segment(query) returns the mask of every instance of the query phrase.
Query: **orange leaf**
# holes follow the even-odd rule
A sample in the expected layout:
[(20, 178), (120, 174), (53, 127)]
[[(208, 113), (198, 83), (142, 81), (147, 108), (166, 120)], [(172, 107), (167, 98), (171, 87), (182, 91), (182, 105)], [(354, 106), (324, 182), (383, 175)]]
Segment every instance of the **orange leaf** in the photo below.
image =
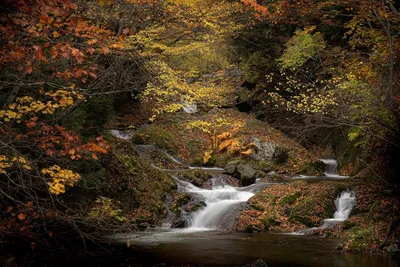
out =
[(11, 212), (13, 210), (13, 206), (9, 206), (7, 209), (7, 213)]
[(250, 155), (252, 153), (252, 149), (248, 149), (248, 150), (241, 152), (241, 154), (246, 155)]
[(107, 47), (102, 47), (101, 49), (104, 55), (105, 54), (106, 54), (110, 52), (109, 48)]
[(26, 219), (26, 215), (22, 213), (21, 212), (18, 216), (18, 219), (22, 221)]
[(31, 122), (27, 122), (26, 125), (28, 128), (32, 128), (36, 126), (36, 122), (34, 121), (29, 121)]

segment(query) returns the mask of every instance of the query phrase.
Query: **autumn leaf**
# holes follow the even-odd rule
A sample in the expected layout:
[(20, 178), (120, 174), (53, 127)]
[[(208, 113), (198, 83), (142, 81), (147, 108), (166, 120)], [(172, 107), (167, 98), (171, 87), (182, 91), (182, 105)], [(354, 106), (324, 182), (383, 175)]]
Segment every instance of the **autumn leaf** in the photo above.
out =
[(26, 219), (26, 215), (22, 213), (19, 213), (18, 218), (18, 219), (22, 221)]
[(35, 127), (37, 123), (35, 122), (37, 121), (28, 121), (30, 122), (26, 122), (26, 126), (29, 128), (31, 128)]
[(104, 45), (101, 49), (103, 54), (108, 54), (110, 51), (108, 47), (104, 47)]

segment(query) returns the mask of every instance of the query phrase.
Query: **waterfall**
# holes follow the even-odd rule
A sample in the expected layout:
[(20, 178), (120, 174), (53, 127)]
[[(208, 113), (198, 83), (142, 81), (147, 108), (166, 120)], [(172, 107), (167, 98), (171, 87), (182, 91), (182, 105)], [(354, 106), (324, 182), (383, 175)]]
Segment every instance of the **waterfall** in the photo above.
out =
[(320, 159), (320, 161), (321, 161), (326, 165), (325, 170), (325, 175), (327, 176), (332, 175), (336, 175), (337, 173), (337, 164), (338, 166), (337, 160), (333, 159)]
[(190, 215), (189, 220), (189, 230), (204, 230), (229, 229), (234, 225), (236, 217), (245, 203), (261, 188), (266, 186), (267, 184), (260, 183), (255, 185), (251, 185), (247, 187), (234, 187), (225, 183), (223, 179), (213, 178), (212, 185), (213, 183), (212, 189), (205, 189), (197, 187), (188, 182), (180, 180), (174, 177), (178, 185), (178, 191), (188, 193), (197, 198), (205, 202), (206, 206), (202, 209), (197, 211)]
[(341, 195), (335, 201), (336, 213), (335, 211), (333, 219), (339, 221), (344, 221), (348, 219), (350, 214), (352, 210), (356, 204), (356, 197), (354, 191), (345, 191), (341, 193)]
[(325, 165), (325, 170), (324, 174), (326, 177), (333, 178), (349, 178), (349, 176), (342, 176), (337, 174), (337, 167), (338, 165), (337, 160), (333, 159), (320, 159), (326, 166)]
[(315, 227), (302, 230), (295, 232), (289, 234), (298, 235), (312, 234), (316, 230), (329, 229), (334, 227), (335, 225), (348, 219), (352, 210), (356, 204), (356, 196), (354, 191), (343, 191), (336, 199), (334, 202), (336, 210), (332, 218), (328, 219), (324, 219), (323, 224), (318, 227)]

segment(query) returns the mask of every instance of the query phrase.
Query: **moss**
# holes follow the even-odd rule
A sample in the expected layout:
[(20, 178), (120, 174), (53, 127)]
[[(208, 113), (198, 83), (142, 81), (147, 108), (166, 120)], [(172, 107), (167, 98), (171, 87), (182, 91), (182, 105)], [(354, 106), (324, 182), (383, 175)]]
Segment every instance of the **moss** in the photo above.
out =
[(343, 230), (348, 230), (356, 226), (357, 224), (357, 223), (350, 221), (344, 221), (343, 224)]
[(124, 212), (130, 214), (128, 217), (134, 218), (138, 224), (144, 222), (153, 224), (163, 217), (166, 211), (163, 202), (167, 194), (173, 190), (176, 186), (172, 178), (165, 174), (151, 167), (145, 158), (141, 158), (139, 154), (129, 142), (118, 140), (113, 140), (112, 147), (111, 159), (107, 168), (107, 182), (109, 195), (122, 203)]
[(305, 162), (302, 167), (301, 169), (301, 173), (307, 175), (320, 175), (324, 172), (325, 168), (325, 164), (323, 162), (319, 161), (316, 161), (312, 162)]
[(311, 227), (315, 226), (315, 223), (311, 220), (310, 216), (313, 214), (311, 214), (315, 209), (316, 204), (315, 201), (309, 198), (306, 198), (297, 204), (293, 209), (291, 215), (289, 219), (290, 222), (299, 222), (307, 226), (307, 227)]
[(261, 231), (262, 227), (261, 225), (256, 225), (250, 224), (246, 226), (245, 231), (245, 232), (250, 233), (256, 233)]
[(203, 186), (205, 182), (207, 182), (211, 177), (211, 175), (205, 171), (203, 170), (188, 170), (190, 171), (186, 171), (181, 175), (183, 176), (182, 178), (192, 183), (197, 186)]
[(295, 192), (294, 194), (288, 195), (283, 198), (279, 201), (279, 205), (281, 206), (288, 205), (293, 205), (296, 201), (301, 195), (301, 192), (299, 191)]
[(248, 204), (251, 205), (249, 206), (256, 210), (263, 211), (265, 211), (265, 209), (261, 204), (256, 202), (257, 203), (252, 203)]
[(272, 226), (276, 225), (276, 221), (274, 217), (269, 215), (266, 218), (262, 219), (261, 220), (262, 224), (263, 223), (265, 230), (269, 230), (271, 226)]
[(151, 144), (166, 150), (170, 152), (176, 153), (178, 146), (175, 141), (170, 132), (166, 129), (161, 126), (157, 125), (151, 125), (151, 126), (144, 128), (138, 130), (132, 139), (133, 143), (138, 144)]
[(373, 243), (377, 243), (379, 241), (375, 235), (372, 227), (370, 226), (360, 227), (362, 226), (354, 226), (350, 231), (348, 235), (348, 238), (346, 242), (347, 246), (350, 251), (358, 252), (362, 252), (366, 250), (369, 246), (369, 245)]

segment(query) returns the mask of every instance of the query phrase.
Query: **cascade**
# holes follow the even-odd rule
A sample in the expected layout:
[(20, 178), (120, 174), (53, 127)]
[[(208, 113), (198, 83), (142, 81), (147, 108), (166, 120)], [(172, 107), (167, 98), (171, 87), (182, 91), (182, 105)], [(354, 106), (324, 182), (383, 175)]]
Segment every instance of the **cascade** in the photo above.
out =
[(332, 218), (326, 219), (325, 218), (322, 225), (318, 227), (315, 227), (298, 231), (290, 234), (296, 235), (300, 235), (311, 234), (314, 230), (327, 229), (333, 228), (335, 225), (348, 219), (352, 210), (356, 204), (356, 196), (354, 191), (344, 191), (335, 199), (335, 206), (336, 210)]
[(347, 176), (342, 176), (337, 174), (337, 167), (338, 165), (337, 160), (333, 159), (320, 159), (325, 165), (325, 170), (324, 174), (326, 177), (333, 178), (350, 178)]
[(206, 206), (202, 209), (191, 214), (188, 220), (189, 230), (204, 230), (227, 229), (231, 228), (235, 221), (236, 216), (242, 205), (246, 203), (259, 189), (267, 185), (264, 183), (257, 184), (244, 187), (234, 187), (227, 184), (222, 180), (218, 178), (213, 178), (212, 183), (213, 184), (211, 189), (205, 189), (197, 187), (188, 182), (180, 180), (174, 177), (178, 185), (178, 191), (188, 193), (205, 202)]

